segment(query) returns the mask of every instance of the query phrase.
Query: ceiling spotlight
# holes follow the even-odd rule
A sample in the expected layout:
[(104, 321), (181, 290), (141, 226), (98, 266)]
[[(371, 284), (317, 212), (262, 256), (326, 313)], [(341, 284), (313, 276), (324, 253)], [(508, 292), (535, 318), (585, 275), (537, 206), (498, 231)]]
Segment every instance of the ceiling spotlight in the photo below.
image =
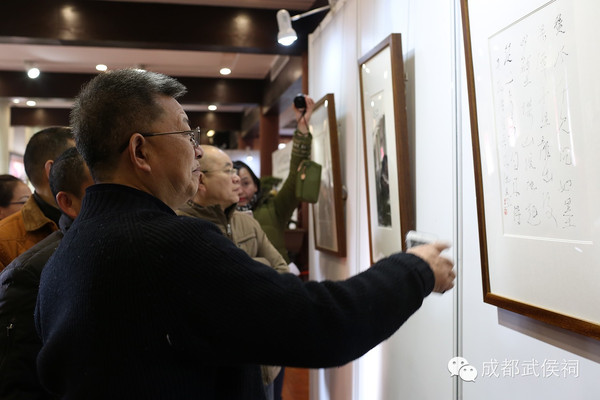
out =
[(21, 101), (21, 99), (17, 98), (13, 98), (12, 101), (13, 104), (19, 104)]
[(37, 102), (36, 104), (36, 101), (32, 100), (28, 100), (26, 103), (26, 105), (31, 107), (36, 106)]
[(103, 64), (99, 64), (95, 66), (96, 70), (102, 72), (107, 71), (108, 68), (107, 65)]
[(221, 75), (228, 75), (232, 73), (230, 72), (232, 72), (230, 68), (224, 67), (222, 68), (221, 68), (219, 72), (220, 72)]
[(38, 68), (31, 64), (26, 64), (27, 74), (30, 79), (35, 79), (40, 76), (40, 71)]
[(297, 40), (297, 35), (295, 31), (291, 25), (291, 19), (290, 15), (288, 11), (284, 9), (280, 9), (277, 13), (277, 21), (279, 30), (277, 38), (278, 42), (284, 46), (288, 46)]
[(288, 11), (284, 9), (280, 9), (277, 13), (277, 21), (279, 30), (277, 39), (280, 44), (285, 46), (289, 46), (297, 40), (297, 35), (291, 24), (292, 21), (296, 21), (300, 19), (323, 11), (328, 10), (334, 6), (337, 0), (329, 0), (329, 5), (317, 8), (291, 17)]
[(208, 106), (208, 110), (211, 111), (215, 111), (217, 110), (217, 106), (212, 104)]
[(214, 136), (215, 135), (215, 131), (213, 130), (209, 130), (206, 134), (209, 138)]

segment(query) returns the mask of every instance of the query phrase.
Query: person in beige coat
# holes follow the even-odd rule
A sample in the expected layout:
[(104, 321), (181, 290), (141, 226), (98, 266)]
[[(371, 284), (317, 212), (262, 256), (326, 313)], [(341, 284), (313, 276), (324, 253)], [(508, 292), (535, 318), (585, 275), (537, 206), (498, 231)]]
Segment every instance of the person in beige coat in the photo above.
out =
[(279, 272), (290, 272), (287, 263), (267, 238), (259, 223), (250, 215), (236, 210), (236, 206), (239, 198), (238, 191), (240, 183), (240, 179), (229, 156), (221, 150), (213, 146), (203, 145), (204, 154), (200, 161), (201, 172), (199, 178), (199, 187), (194, 197), (187, 202), (185, 206), (178, 210), (177, 214), (205, 219), (215, 223), (227, 237), (254, 259), (272, 267)]

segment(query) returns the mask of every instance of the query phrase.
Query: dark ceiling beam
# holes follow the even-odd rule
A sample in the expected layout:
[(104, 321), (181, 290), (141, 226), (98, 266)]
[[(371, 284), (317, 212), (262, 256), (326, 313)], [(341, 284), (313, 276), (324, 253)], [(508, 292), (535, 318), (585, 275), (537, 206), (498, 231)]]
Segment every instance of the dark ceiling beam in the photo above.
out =
[[(55, 73), (47, 72), (42, 74), (36, 79), (29, 79), (24, 71), (0, 71), (0, 97), (63, 98), (67, 99), (74, 98), (80, 90), (81, 86), (93, 78), (96, 74)], [(264, 80), (245, 79), (205, 78), (175, 77), (188, 88), (188, 93), (181, 99), (181, 103), (200, 104), (214, 103), (221, 104), (261, 104)]]
[[(65, 126), (69, 125), (69, 109), (59, 108), (34, 108), (12, 107), (10, 111), (10, 126), (31, 126), (35, 127), (54, 126)], [(212, 129), (216, 131), (239, 131), (241, 126), (243, 117), (242, 113), (210, 112), (206, 112), (188, 111), (187, 114), (192, 127), (200, 126), (203, 132)]]
[(302, 57), (290, 57), (290, 59), (272, 83), (268, 77), (265, 81), (265, 85), (263, 98), (261, 103), (263, 115), (273, 113), (280, 114), (279, 102), (282, 95), (293, 85), (302, 78), (303, 68), (303, 61)]
[(59, 126), (69, 126), (69, 109), (55, 108), (30, 108), (12, 107), (10, 111), (10, 126), (29, 126), (36, 127)]
[(243, 116), (242, 113), (210, 112), (200, 112), (188, 111), (186, 113), (190, 121), (190, 125), (193, 127), (199, 126), (203, 133), (211, 129), (217, 131), (239, 131), (242, 121)]
[(152, 3), (96, 1), (1, 0), (0, 13), (3, 17), (0, 26), (0, 42), (4, 43), (65, 45), (182, 50), (234, 52), (265, 54), (299, 55), (307, 49), (307, 35), (315, 29), (326, 13), (321, 13), (296, 21), (293, 25), (299, 36), (298, 41), (289, 47), (279, 45), (276, 40), (278, 29), (276, 21), (276, 10)]

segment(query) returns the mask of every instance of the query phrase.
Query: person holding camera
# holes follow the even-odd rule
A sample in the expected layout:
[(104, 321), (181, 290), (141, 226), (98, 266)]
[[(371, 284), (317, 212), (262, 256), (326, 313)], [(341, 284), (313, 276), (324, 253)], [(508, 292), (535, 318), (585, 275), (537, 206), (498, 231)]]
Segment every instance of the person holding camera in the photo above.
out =
[(300, 202), (295, 193), (295, 186), (298, 167), (303, 160), (310, 158), (312, 137), (309, 130), (309, 123), (314, 107), (314, 101), (309, 95), (299, 95), (294, 100), (294, 110), (296, 115), (297, 127), (294, 133), (292, 142), (293, 148), (290, 163), (289, 173), (281, 188), (276, 195), (271, 195), (269, 190), (261, 190), (261, 182), (248, 165), (241, 161), (235, 161), (234, 166), (238, 171), (240, 183), (238, 210), (243, 211), (252, 211), (254, 217), (259, 223), (270, 241), (289, 264), (290, 260), (284, 241), (284, 232), (293, 213), (298, 207)]

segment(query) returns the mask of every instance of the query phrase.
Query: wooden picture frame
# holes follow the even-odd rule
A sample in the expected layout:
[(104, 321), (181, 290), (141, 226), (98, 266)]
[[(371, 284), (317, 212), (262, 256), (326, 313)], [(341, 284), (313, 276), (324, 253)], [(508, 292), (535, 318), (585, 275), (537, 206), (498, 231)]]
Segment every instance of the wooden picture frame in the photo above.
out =
[(313, 220), (313, 235), (316, 249), (325, 252), (344, 258), (346, 254), (346, 245), (343, 194), (341, 176), (341, 170), (334, 96), (331, 92), (316, 102), (310, 121), (310, 130), (313, 137), (311, 159), (321, 165), (321, 184), (318, 201), (311, 205)]
[(597, 222), (600, 218), (598, 179), (600, 143), (596, 132), (598, 112), (591, 106), (599, 102), (600, 82), (596, 72), (600, 66), (600, 58), (590, 38), (597, 37), (595, 26), (600, 15), (600, 6), (587, 7), (572, 0), (461, 0), (478, 220), (484, 302), (600, 340), (600, 310), (598, 306), (600, 231)]
[(408, 231), (414, 229), (414, 199), (411, 181), (405, 94), (403, 59), (400, 34), (392, 34), (358, 60), (360, 82), (364, 159), (365, 165), (368, 219), (369, 223), (370, 258), (372, 263), (395, 252), (405, 250), (405, 238)]

